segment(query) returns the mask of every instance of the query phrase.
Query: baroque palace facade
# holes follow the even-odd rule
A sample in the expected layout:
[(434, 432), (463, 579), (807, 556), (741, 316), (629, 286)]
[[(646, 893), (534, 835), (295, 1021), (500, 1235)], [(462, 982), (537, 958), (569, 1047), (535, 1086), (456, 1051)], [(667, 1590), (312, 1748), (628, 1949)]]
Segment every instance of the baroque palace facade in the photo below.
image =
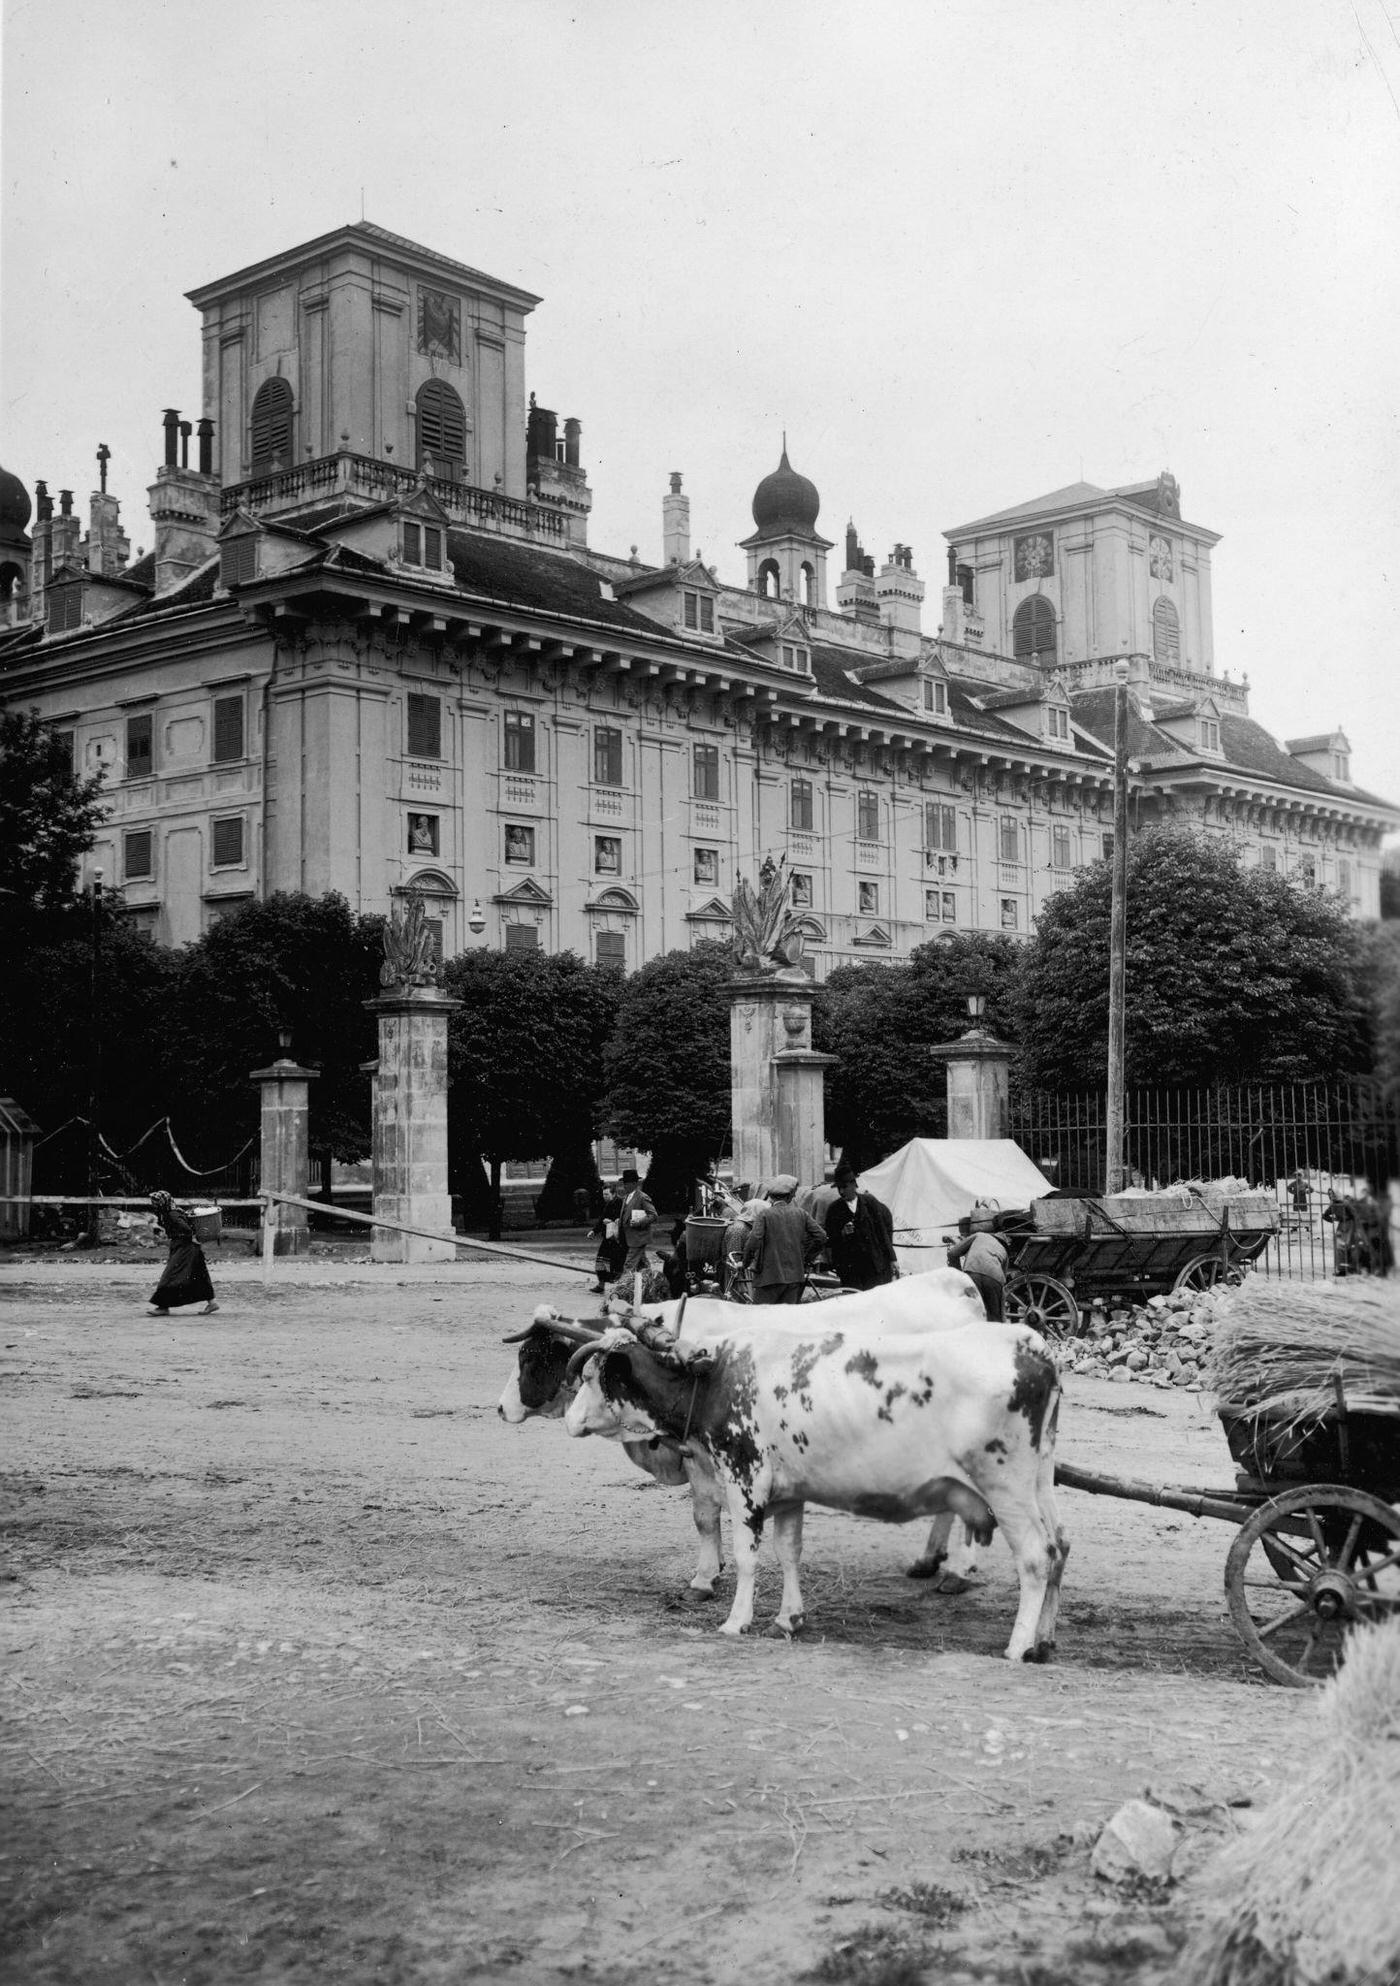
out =
[(591, 549), (580, 426), (526, 400), (523, 327), (537, 298), (366, 223), (356, 223), (191, 293), (204, 324), (203, 418), (165, 412), (163, 461), (150, 491), (153, 549), (133, 562), (103, 464), (85, 534), (71, 497), (0, 471), (0, 702), (37, 711), (71, 741), (78, 772), (103, 771), (110, 813), (85, 866), (160, 943), (184, 943), (241, 902), (277, 890), (340, 891), (358, 911), (383, 912), (405, 891), (422, 891), (448, 954), (472, 944), (573, 950), (622, 967), (726, 931), (735, 876), (785, 852), (814, 968), (895, 956), (947, 931), (1029, 932), (1044, 901), (1104, 852), (1111, 825), (1115, 664), (1128, 663), (1134, 822), (1190, 822), (1243, 843), (1254, 862), (1343, 895), (1359, 917), (1377, 916), (1380, 843), (1400, 811), (1353, 786), (1342, 731), (1280, 744), (1248, 715), (1248, 687), (1215, 669), (1209, 574), (1216, 534), (1184, 521), (1171, 476), (1111, 491), (1083, 483), (950, 530), (937, 629), (923, 630), (925, 587), (904, 544), (877, 567), (850, 526), (831, 574), (816, 488), (783, 459), (756, 487), (744, 585), (727, 584), (692, 551), (681, 475), (661, 497), (659, 562)]

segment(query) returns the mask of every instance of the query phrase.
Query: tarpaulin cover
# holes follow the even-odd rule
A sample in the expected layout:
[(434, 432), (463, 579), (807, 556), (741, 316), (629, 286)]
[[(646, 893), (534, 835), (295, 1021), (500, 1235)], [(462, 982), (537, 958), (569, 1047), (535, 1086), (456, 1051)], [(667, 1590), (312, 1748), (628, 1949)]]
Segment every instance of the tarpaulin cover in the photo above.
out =
[(1012, 1140), (947, 1140), (915, 1138), (880, 1164), (861, 1171), (860, 1184), (891, 1209), (901, 1266), (908, 1271), (943, 1266), (943, 1235), (956, 1233), (956, 1224), (980, 1199), (1004, 1209), (1023, 1208), (1051, 1191), (1050, 1183)]

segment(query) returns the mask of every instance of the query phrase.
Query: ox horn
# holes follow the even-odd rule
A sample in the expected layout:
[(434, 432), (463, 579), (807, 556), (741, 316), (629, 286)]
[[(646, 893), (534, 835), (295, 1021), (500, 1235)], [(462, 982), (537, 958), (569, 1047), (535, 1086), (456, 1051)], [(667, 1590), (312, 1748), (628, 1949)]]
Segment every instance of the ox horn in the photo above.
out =
[(577, 1319), (567, 1319), (551, 1311), (544, 1314), (537, 1312), (530, 1326), (524, 1330), (504, 1337), (502, 1341), (507, 1344), (518, 1344), (529, 1338), (537, 1327), (545, 1329), (563, 1338), (582, 1343), (590, 1341), (601, 1335), (601, 1327), (588, 1325)]
[(566, 1369), (566, 1382), (572, 1382), (578, 1377), (582, 1367), (600, 1348), (598, 1342), (595, 1340), (579, 1346), (571, 1356)]

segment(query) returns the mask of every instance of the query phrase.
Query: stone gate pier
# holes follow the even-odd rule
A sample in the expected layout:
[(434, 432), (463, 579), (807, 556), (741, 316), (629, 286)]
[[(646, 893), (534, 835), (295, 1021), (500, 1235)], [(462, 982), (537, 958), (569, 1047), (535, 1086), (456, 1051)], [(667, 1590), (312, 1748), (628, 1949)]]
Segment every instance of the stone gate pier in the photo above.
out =
[[(395, 912), (385, 930), (385, 962), (381, 970), (382, 994), (365, 1005), (379, 1017), (379, 1058), (375, 1079), (372, 1150), (374, 1216), (448, 1235), (452, 1227), (448, 1174), (447, 1100), (448, 1094), (448, 1020), (462, 1003), (444, 992), (439, 982), (441, 969), (426, 922), (422, 899), (411, 895), (402, 920)], [(376, 1226), (371, 1233), (371, 1259), (386, 1262), (436, 1262), (456, 1259), (454, 1243)]]

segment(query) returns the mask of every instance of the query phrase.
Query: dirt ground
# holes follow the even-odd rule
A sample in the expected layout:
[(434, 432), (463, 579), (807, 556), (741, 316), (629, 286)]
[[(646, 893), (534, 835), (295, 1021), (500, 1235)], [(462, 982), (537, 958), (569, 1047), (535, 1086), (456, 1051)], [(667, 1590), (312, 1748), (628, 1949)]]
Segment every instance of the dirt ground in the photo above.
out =
[[(1061, 1986), (1161, 1979), (1189, 1918), (1189, 1891), (1125, 1894), (1090, 1874), (1091, 1841), (1125, 1797), (1185, 1780), (1222, 1799), (1267, 1799), (1306, 1742), (1310, 1698), (1269, 1684), (1249, 1666), (1225, 1616), (1225, 1525), (1061, 1491), (1072, 1546), (1055, 1665), (1013, 1668), (1000, 1659), (1014, 1613), (1014, 1572), (998, 1540), (973, 1591), (949, 1599), (903, 1577), (920, 1535), (810, 1509), (803, 1566), (809, 1628), (799, 1641), (715, 1636), (729, 1597), (699, 1612), (680, 1605), (695, 1540), (684, 1493), (651, 1485), (610, 1443), (570, 1440), (556, 1422), (506, 1427), (495, 1411), (512, 1356), (499, 1341), (542, 1300), (585, 1309), (582, 1276), (480, 1259), (430, 1271), (296, 1263), (264, 1291), (253, 1261), (214, 1262), (221, 1313), (144, 1316), (151, 1270), (69, 1259), (2, 1266), (5, 1813), (0, 1870), (6, 1976), (27, 1986), (80, 1982), (556, 1982), (976, 1981)], [(1070, 1378), (1059, 1452), (1084, 1466), (1175, 1483), (1229, 1483), (1225, 1444), (1199, 1397)], [(759, 1581), (760, 1616), (772, 1617), (780, 1581), (769, 1549)]]

